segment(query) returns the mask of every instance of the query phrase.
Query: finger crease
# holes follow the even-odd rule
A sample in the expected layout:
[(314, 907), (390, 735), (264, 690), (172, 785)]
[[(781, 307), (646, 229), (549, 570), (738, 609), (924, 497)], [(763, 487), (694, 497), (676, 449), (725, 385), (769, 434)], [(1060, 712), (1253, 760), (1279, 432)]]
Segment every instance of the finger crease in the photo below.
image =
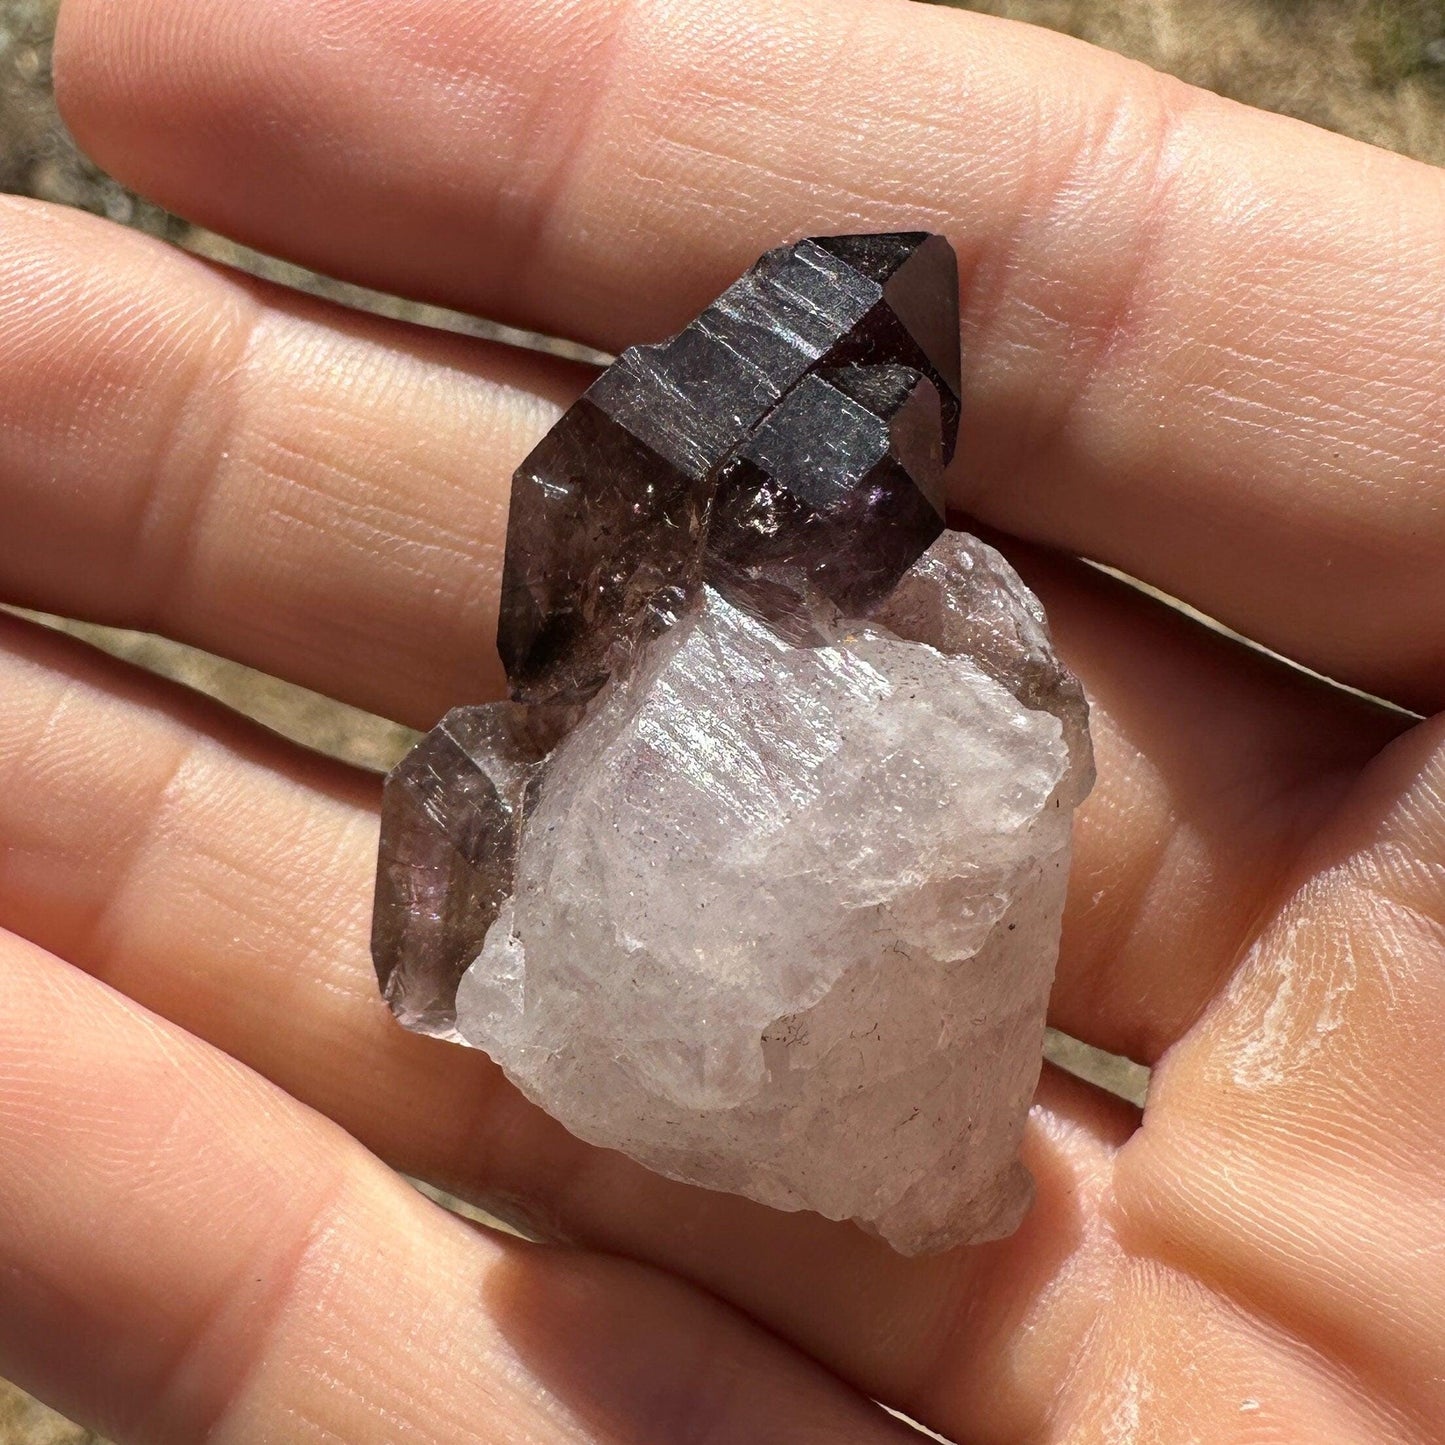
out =
[[(167, 620), (175, 615), (192, 575), (205, 517), (218, 478), (231, 453), (246, 384), (265, 325), (266, 311), (260, 303), (236, 293), (239, 310), (228, 326), (225, 345), (198, 348), (184, 386), (174, 405), (174, 419), (150, 465), (133, 528), (136, 589), (141, 626), (149, 630), (163, 629)], [(203, 439), (197, 447), (197, 430)]]
[(1350, 1336), (1346, 1328), (1325, 1317), (1302, 1314), (1294, 1300), (1272, 1301), (1268, 1273), (1243, 1271), (1215, 1259), (1208, 1248), (1190, 1248), (1187, 1224), (1176, 1219), (1167, 1229), (1129, 1227), (1117, 1216), (1113, 1222), (1121, 1247), (1137, 1259), (1154, 1261), (1191, 1277), (1264, 1330), (1291, 1341), (1332, 1366), (1342, 1378), (1352, 1382), (1361, 1399), (1380, 1401), (1394, 1418), (1418, 1431), (1420, 1440), (1433, 1439), (1434, 1414), (1428, 1403), (1408, 1398), (1386, 1360), (1366, 1342)]
[[(1054, 452), (1088, 408), (1096, 386), (1107, 373), (1118, 351), (1136, 333), (1144, 288), (1156, 271), (1156, 258), (1164, 255), (1179, 167), (1177, 163), (1178, 143), (1186, 122), (1201, 101), (1191, 89), (1160, 76), (1141, 107), (1139, 87), (1128, 85), (1107, 111), (1102, 125), (1090, 127), (1045, 210), (1059, 212), (1067, 197), (1079, 189), (1079, 172), (1085, 172), (1088, 190), (1105, 194), (1127, 184), (1130, 198), (1129, 246), (1111, 255), (1108, 268), (1111, 283), (1091, 316), (1078, 318), (1070, 328), (1070, 356), (1061, 371), (1065, 392), (1038, 408), (1039, 426), (1033, 429), (1031, 451), (1040, 456)], [(1116, 174), (1121, 153), (1133, 179)]]
[(135, 824), (120, 848), (109, 882), (105, 883), (89, 923), (81, 933), (82, 943), (75, 956), (84, 961), (86, 971), (101, 981), (112, 984), (115, 965), (129, 953), (115, 937), (120, 931), (118, 916), (139, 879), (152, 842), (163, 829), (175, 795), (187, 788), (186, 778), (199, 744), (195, 738), (182, 738), (176, 745), (152, 788), (148, 800), (134, 810)]
[[(617, 82), (626, 50), (625, 36), (635, 17), (636, 0), (612, 0), (611, 4), (593, 8), (584, 26), (575, 23), (568, 44), (569, 65), (552, 85), (540, 87), (521, 131), (525, 137), (555, 135), (552, 155), (544, 160), (540, 153), (530, 166), (524, 154), (515, 167), (527, 194), (518, 195), (519, 187), (503, 185), (498, 188), (497, 209), (506, 216), (493, 227), (496, 234), (513, 233), (514, 274), (527, 275), (546, 254), (545, 242), (555, 220), (566, 212), (564, 202), (587, 151), (587, 139), (601, 130), (597, 123)], [(556, 118), (569, 114), (569, 122), (560, 128)]]
[[(328, 1177), (290, 1242), (262, 1261), (251, 1255), (240, 1258), (228, 1279), (197, 1315), (184, 1343), (151, 1392), (152, 1405), (138, 1438), (174, 1438), (181, 1423), (186, 1437), (206, 1441), (221, 1436), (227, 1421), (232, 1418), (273, 1356), (280, 1330), (313, 1257), (329, 1245), (351, 1177), (343, 1164)], [(239, 1296), (250, 1297), (240, 1316), (231, 1313)], [(202, 1408), (192, 1402), (198, 1397), (206, 1403)]]

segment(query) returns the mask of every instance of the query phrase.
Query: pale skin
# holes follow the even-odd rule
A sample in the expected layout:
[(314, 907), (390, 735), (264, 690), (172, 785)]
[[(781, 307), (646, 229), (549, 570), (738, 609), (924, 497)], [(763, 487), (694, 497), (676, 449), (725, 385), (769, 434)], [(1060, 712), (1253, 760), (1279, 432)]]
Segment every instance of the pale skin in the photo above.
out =
[[(852, 1228), (675, 1185), (575, 1141), (515, 1095), (484, 1057), (404, 1034), (377, 1000), (366, 947), (379, 787), (52, 634), (5, 616), (0, 639), (0, 1371), (123, 1442), (875, 1443), (912, 1438), (877, 1399), (962, 1442), (1383, 1442), (1439, 1439), (1445, 1382), (1445, 728), (1343, 693), (1214, 634), (1067, 557), (1109, 561), (1303, 664), (1427, 717), (1445, 707), (1445, 192), (1431, 169), (1201, 94), (1059, 36), (893, 0), (128, 0), (67, 0), (55, 62), (65, 116), (103, 166), (187, 216), (271, 251), (362, 282), (616, 349), (671, 332), (767, 246), (805, 233), (926, 226), (948, 232), (962, 259), (966, 417), (953, 500), (1006, 535), (1093, 700), (1100, 783), (1083, 811), (1052, 1022), (1156, 1067), (1144, 1112), (1046, 1070), (1025, 1142), (1039, 1201), (1011, 1240), (908, 1261)], [(0, 579), (6, 601), (170, 634), (417, 726), (500, 687), (492, 633), (510, 468), (589, 378), (583, 369), (349, 314), (235, 277), (91, 218), (10, 199), (0, 207)], [(413, 1193), (388, 1164), (529, 1221), (542, 1246), (474, 1230)]]

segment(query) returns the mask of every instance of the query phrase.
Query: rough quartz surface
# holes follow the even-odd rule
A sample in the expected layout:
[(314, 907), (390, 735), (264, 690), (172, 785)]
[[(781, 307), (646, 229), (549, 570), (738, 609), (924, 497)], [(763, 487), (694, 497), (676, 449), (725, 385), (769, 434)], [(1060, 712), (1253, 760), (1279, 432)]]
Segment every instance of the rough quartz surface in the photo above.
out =
[(911, 1251), (1011, 1229), (1028, 1195), (1016, 1155), (1024, 1112), (1036, 1080), (1068, 858), (1069, 817), (1053, 800), (1069, 772), (1069, 749), (1057, 716), (1027, 707), (973, 662), (866, 627), (829, 646), (796, 647), (710, 591), (697, 611), (667, 634), (643, 667), (608, 689), (556, 752), (521, 845), (513, 907), (496, 921), (459, 989), (457, 1029), (578, 1136), (622, 1150), (669, 1175), (794, 1209), (862, 1220)]
[(958, 425), (957, 285), (953, 252), (939, 236), (908, 234), (807, 240), (771, 253), (675, 339), (624, 354), (523, 463), (515, 477), (498, 639), (513, 699), (453, 711), (387, 780), (373, 942), (383, 993), (407, 1026), (487, 1050), (521, 1089), (575, 1133), (678, 1179), (859, 1223), (910, 1254), (1005, 1234), (1017, 1224), (1031, 1193), (1017, 1150), (1037, 1074), (1068, 866), (1071, 813), (1093, 781), (1085, 697), (1054, 653), (1041, 607), (997, 551), (944, 525), (942, 474)]

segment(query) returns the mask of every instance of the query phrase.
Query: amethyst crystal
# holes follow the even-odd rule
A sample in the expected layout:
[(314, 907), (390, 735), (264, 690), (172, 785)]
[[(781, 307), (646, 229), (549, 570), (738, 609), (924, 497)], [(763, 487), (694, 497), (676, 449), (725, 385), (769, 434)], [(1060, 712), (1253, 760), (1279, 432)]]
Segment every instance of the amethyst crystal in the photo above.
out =
[(1093, 779), (1083, 693), (1054, 655), (1040, 607), (1000, 556), (976, 539), (944, 531), (943, 469), (954, 450), (960, 408), (956, 260), (941, 236), (910, 233), (809, 239), (771, 252), (674, 339), (625, 353), (558, 422), (514, 476), (498, 640), (513, 700), (458, 709), (421, 742), (386, 783), (373, 947), (384, 995), (407, 1026), (486, 1049), (522, 1089), (575, 1132), (680, 1179), (860, 1222), (909, 1253), (997, 1235), (1014, 1227), (1030, 1194), (1016, 1151), (1039, 1064), (1043, 1013), (1057, 948), (1072, 812)]
[[(514, 475), (497, 642), (515, 699), (526, 701), (586, 700), (606, 678), (611, 650), (634, 639), (642, 617), (673, 614), (701, 585), (703, 536), (741, 562), (750, 538), (766, 554), (790, 519), (772, 520), (738, 502), (719, 520), (738, 535), (726, 539), (707, 523), (721, 473), (732, 462), (781, 463), (785, 474), (758, 473), (758, 484), (785, 499), (795, 484), (802, 484), (801, 511), (831, 511), (815, 478), (831, 462), (853, 470), (853, 484), (868, 490), (855, 506), (858, 523), (875, 525), (855, 538), (854, 557), (866, 560), (898, 509), (921, 552), (943, 527), (938, 462), (926, 454), (915, 487), (928, 487), (935, 512), (931, 531), (901, 493), (907, 474), (876, 479), (863, 466), (879, 463), (877, 430), (930, 383), (940, 409), (934, 437), (906, 436), (904, 448), (951, 458), (957, 431), (959, 379), (956, 262), (944, 238), (918, 233), (894, 236), (825, 238), (771, 251), (674, 339), (627, 351), (560, 420)], [(734, 491), (749, 480), (736, 474)]]

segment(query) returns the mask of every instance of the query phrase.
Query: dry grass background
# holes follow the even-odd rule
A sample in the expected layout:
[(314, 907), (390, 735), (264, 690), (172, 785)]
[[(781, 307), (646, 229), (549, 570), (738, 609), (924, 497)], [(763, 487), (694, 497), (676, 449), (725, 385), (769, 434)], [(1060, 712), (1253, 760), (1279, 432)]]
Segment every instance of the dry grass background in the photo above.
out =
[[(967, 0), (966, 7), (1048, 26), (1130, 55), (1202, 86), (1440, 164), (1445, 156), (1445, 0)], [(0, 188), (94, 211), (207, 255), (343, 301), (478, 335), (509, 335), (484, 322), (371, 295), (260, 257), (189, 226), (128, 192), (78, 155), (55, 116), (50, 84), (50, 42), (58, 0), (0, 0)], [(201, 689), (299, 741), (372, 768), (385, 768), (411, 737), (404, 729), (215, 658), (155, 638), (49, 620), (112, 652)], [(98, 1445), (97, 1437), (71, 1425), (0, 1380), (0, 1445)], [(1126, 1062), (1086, 1058), (1070, 1040), (1054, 1038), (1050, 1055), (1128, 1096), (1139, 1096), (1142, 1072)], [(587, 355), (561, 342), (555, 349)]]

